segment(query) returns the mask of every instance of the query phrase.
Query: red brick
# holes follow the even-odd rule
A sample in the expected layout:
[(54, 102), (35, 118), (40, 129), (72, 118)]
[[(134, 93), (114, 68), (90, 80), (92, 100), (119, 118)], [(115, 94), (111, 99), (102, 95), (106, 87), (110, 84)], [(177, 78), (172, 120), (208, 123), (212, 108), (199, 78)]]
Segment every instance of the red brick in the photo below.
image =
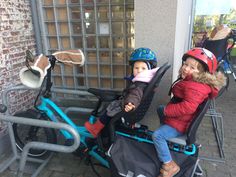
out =
[[(1, 65), (0, 72), (1, 76), (0, 81), (0, 95), (2, 95), (2, 91), (15, 86), (15, 85), (20, 83), (19, 74), (20, 69), (24, 68), (25, 54), (26, 49), (35, 50), (35, 43), (33, 27), (31, 16), (32, 17), (30, 6), (30, 1), (20, 0), (15, 1), (11, 0), (4, 0), (0, 2), (1, 6), (0, 11), (1, 17), (0, 30), (3, 37), (2, 49), (1, 54)], [(11, 92), (9, 95), (9, 110), (12, 114), (20, 109), (25, 109), (31, 107), (33, 104), (33, 98), (35, 95), (31, 91), (22, 91)], [(1, 102), (1, 96), (0, 99)]]

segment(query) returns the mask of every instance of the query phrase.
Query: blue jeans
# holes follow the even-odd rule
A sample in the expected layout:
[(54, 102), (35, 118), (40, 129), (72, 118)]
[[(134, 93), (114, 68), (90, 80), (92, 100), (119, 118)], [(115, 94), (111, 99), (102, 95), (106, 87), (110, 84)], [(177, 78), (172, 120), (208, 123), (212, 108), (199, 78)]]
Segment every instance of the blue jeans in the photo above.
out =
[(181, 133), (174, 128), (170, 126), (165, 124), (166, 125), (162, 125), (159, 129), (155, 130), (152, 136), (153, 141), (158, 155), (160, 161), (164, 163), (170, 162), (172, 159), (169, 148), (167, 142), (168, 139), (176, 137), (182, 135), (182, 133)]

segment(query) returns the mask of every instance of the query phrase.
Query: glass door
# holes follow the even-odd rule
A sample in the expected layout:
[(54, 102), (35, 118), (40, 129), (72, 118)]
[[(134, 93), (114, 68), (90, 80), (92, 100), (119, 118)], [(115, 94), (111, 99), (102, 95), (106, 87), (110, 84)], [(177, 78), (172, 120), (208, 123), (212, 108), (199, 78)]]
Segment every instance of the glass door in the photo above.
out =
[(192, 39), (191, 46), (194, 47), (201, 47), (203, 42), (205, 38), (209, 37), (210, 34), (214, 27), (218, 26), (219, 25), (227, 25), (231, 28), (236, 28), (236, 1), (234, 0), (196, 0), (195, 5), (195, 13), (194, 17)]

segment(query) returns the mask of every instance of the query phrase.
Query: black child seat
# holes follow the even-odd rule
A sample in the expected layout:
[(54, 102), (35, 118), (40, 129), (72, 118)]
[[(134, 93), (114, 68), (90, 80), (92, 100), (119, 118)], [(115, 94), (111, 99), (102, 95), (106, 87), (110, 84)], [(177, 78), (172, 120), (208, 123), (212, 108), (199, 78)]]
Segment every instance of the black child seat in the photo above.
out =
[[(126, 122), (126, 124), (130, 124), (131, 125), (139, 121), (143, 118), (149, 107), (152, 101), (153, 97), (155, 93), (155, 89), (158, 87), (161, 80), (165, 73), (170, 67), (170, 66), (167, 62), (162, 65), (157, 71), (151, 80), (148, 84), (144, 91), (142, 99), (139, 106), (137, 107), (135, 111), (127, 112), (129, 113), (122, 111), (124, 112), (119, 113), (112, 118), (113, 122), (115, 122), (122, 116)], [(119, 91), (109, 90), (105, 90), (93, 88), (90, 88), (87, 90), (98, 98), (98, 103), (96, 107), (95, 112), (91, 112), (96, 116), (100, 117), (99, 116), (104, 109), (105, 106), (102, 105), (103, 102), (110, 102), (120, 97), (123, 94)]]
[(175, 138), (170, 139), (169, 142), (172, 143), (179, 144), (183, 146), (190, 146), (196, 142), (196, 136), (197, 130), (202, 120), (208, 109), (210, 105), (211, 101), (210, 99), (206, 99), (203, 103), (200, 104), (197, 110), (197, 112), (188, 129), (186, 133), (186, 134), (183, 135)]
[[(120, 132), (115, 129), (111, 130), (117, 132), (110, 132), (114, 134), (114, 142), (107, 153), (111, 168), (112, 177), (119, 177), (123, 176), (132, 177), (158, 177), (161, 165), (162, 165), (158, 158), (151, 138), (152, 132), (148, 130), (146, 130), (142, 133), (148, 135), (140, 137), (133, 134), (130, 137), (129, 134)], [(169, 140), (169, 144), (173, 160), (179, 165), (181, 169), (179, 173), (174, 177), (192, 177), (201, 176), (202, 172), (201, 168), (199, 164), (198, 154), (199, 146), (195, 144), (196, 138), (196, 133), (199, 126), (202, 120), (210, 105), (211, 100), (207, 99), (199, 106), (195, 117), (191, 123), (187, 132), (184, 136), (179, 137), (175, 138)]]
[[(199, 126), (206, 113), (210, 106), (211, 102), (211, 100), (210, 99), (206, 99), (202, 104), (200, 104), (197, 110), (197, 112), (186, 133), (186, 134), (183, 135), (178, 137), (169, 139), (168, 142), (170, 149), (181, 152), (188, 155), (195, 155), (197, 159), (196, 158), (196, 162), (194, 166), (194, 169), (191, 176), (189, 177), (197, 176), (201, 176), (203, 172), (200, 166), (198, 157), (198, 152), (200, 145), (197, 145), (196, 142), (196, 134)], [(197, 153), (197, 157), (196, 155)]]
[[(105, 126), (105, 127), (101, 132), (97, 139), (98, 147), (104, 151), (108, 150), (111, 144), (114, 140), (115, 134), (115, 126), (117, 123), (121, 123), (121, 117), (122, 119), (122, 125), (127, 125), (128, 129), (137, 122), (141, 120), (144, 116), (148, 109), (151, 103), (155, 93), (156, 88), (158, 87), (161, 80), (165, 73), (170, 67), (170, 66), (167, 62), (162, 65), (157, 71), (150, 82), (148, 84), (144, 91), (142, 99), (139, 106), (133, 111), (128, 113), (123, 111), (115, 115), (110, 121), (109, 126)], [(122, 95), (122, 93), (118, 91), (108, 90), (104, 90), (93, 88), (91, 88), (87, 91), (95, 95), (98, 99), (98, 103), (95, 110), (91, 113), (96, 117), (98, 117), (103, 114), (106, 109), (107, 104), (105, 103), (108, 103), (118, 98)]]
[(117, 124), (121, 122), (119, 125), (123, 126), (124, 125), (128, 127), (128, 129), (144, 118), (144, 116), (150, 106), (151, 103), (155, 93), (156, 93), (157, 88), (159, 85), (162, 78), (166, 72), (170, 67), (171, 66), (167, 63), (165, 63), (159, 68), (154, 76), (145, 89), (144, 92), (142, 99), (139, 106), (133, 111), (129, 112), (127, 112), (123, 111), (114, 116), (111, 120), (109, 126), (109, 130), (110, 138), (111, 142), (114, 142), (115, 132), (115, 128)]
[(221, 58), (225, 57), (225, 56), (227, 52), (227, 48), (228, 42), (227, 42), (229, 38), (223, 38), (225, 39), (214, 40), (206, 39), (204, 42), (202, 47), (207, 49), (213, 53), (216, 57), (217, 58)]

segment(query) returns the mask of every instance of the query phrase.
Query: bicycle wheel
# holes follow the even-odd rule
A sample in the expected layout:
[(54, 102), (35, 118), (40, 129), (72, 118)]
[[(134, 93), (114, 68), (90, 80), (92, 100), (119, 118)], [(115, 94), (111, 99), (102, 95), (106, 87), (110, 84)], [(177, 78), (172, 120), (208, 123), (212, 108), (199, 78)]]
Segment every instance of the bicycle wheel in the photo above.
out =
[[(13, 126), (13, 130), (16, 142), (16, 144), (17, 148), (21, 151), (23, 151), (23, 147), (29, 142), (34, 141), (50, 143), (55, 144), (57, 143), (56, 133), (53, 129), (40, 127), (27, 125), (14, 123)], [(16, 113), (15, 116), (22, 117), (39, 119), (44, 120), (48, 120), (49, 118), (44, 114), (42, 114), (35, 110), (27, 110), (27, 111)], [(47, 158), (51, 153), (52, 152), (47, 150), (41, 149), (30, 149), (28, 155), (34, 157)]]

